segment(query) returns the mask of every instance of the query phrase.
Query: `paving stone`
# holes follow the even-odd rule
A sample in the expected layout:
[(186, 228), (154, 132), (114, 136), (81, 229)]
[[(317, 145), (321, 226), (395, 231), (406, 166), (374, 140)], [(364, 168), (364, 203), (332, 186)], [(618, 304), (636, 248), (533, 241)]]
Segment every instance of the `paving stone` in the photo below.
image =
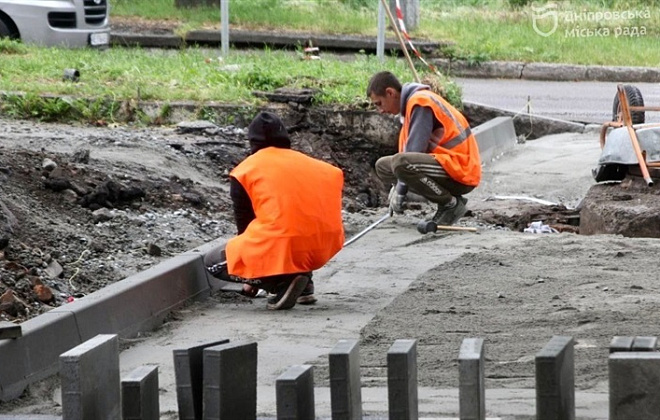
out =
[(574, 342), (572, 337), (560, 336), (554, 336), (536, 356), (535, 360), (536, 368), (536, 402), (537, 420), (575, 420), (575, 392), (574, 369)]
[(329, 367), (331, 402), (331, 409), (333, 420), (358, 420), (362, 419), (362, 407), (359, 350), (359, 344), (358, 340), (340, 340), (331, 351), (329, 354)]
[(114, 334), (101, 334), (60, 355), (60, 371), (63, 420), (88, 420), (92, 419), (107, 420), (119, 420), (121, 416), (120, 395), (119, 352), (118, 336)]
[(276, 379), (277, 417), (278, 420), (286, 420), (301, 419), (299, 420), (315, 419), (313, 366), (307, 365), (296, 365), (290, 367), (281, 375)]
[(388, 403), (390, 419), (405, 420), (418, 420), (417, 361), (416, 340), (396, 340), (387, 352), (388, 388)]
[(122, 420), (159, 420), (160, 416), (158, 373), (158, 366), (142, 366), (135, 369), (121, 380), (122, 402)]
[(467, 338), (462, 341), (459, 354), (459, 412), (461, 420), (485, 420), (486, 411), (485, 406), (485, 383), (484, 374), (485, 352), (484, 340), (479, 338)]

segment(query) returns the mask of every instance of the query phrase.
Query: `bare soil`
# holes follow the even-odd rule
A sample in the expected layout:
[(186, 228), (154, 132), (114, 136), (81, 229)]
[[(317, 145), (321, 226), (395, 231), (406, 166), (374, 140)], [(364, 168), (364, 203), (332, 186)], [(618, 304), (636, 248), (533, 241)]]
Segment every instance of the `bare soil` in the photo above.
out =
[[(264, 319), (263, 308), (255, 301), (219, 293), (201, 308), (186, 310), (143, 345), (163, 348), (177, 343), (170, 335), (175, 329), (214, 336), (219, 320), (231, 313), (232, 323), (224, 325), (222, 335), (233, 340), (249, 337), (272, 351), (266, 383), (292, 362), (317, 364), (316, 383), (327, 386), (326, 361), (313, 361), (339, 338), (360, 329), (362, 372), (364, 386), (380, 386), (386, 374), (386, 352), (395, 339), (418, 339), (419, 385), (437, 388), (456, 388), (458, 371), (456, 357), (463, 337), (482, 337), (487, 341), (487, 388), (534, 388), (534, 356), (553, 335), (569, 335), (576, 339), (576, 386), (606, 393), (608, 344), (614, 335), (659, 336), (655, 315), (660, 292), (657, 258), (660, 246), (657, 239), (627, 238), (617, 235), (577, 236), (566, 222), (576, 213), (563, 206), (540, 206), (534, 202), (488, 200), (489, 195), (538, 192), (538, 198), (577, 204), (592, 183), (581, 170), (598, 155), (597, 134), (557, 137), (529, 142), (485, 170), (483, 185), (469, 195), (471, 212), (459, 223), (480, 228), (479, 234), (440, 233), (421, 237), (414, 229), (415, 222), (433, 211), (424, 202), (344, 250), (318, 274), (317, 292), (321, 300), (317, 305)], [(230, 126), (199, 129), (180, 127), (95, 127), (0, 120), (0, 188), (2, 192), (2, 258), (0, 264), (0, 319), (20, 322), (115, 282), (169, 257), (215, 239), (231, 237), (235, 232), (228, 192), (228, 171), (248, 154), (244, 129)], [(383, 212), (385, 190), (373, 173), (373, 161), (385, 151), (367, 147), (351, 133), (326, 133), (313, 126), (293, 131), (293, 147), (337, 165), (345, 171), (344, 215), (347, 238), (364, 228)], [(50, 413), (60, 408), (36, 388), (27, 400), (3, 407), (1, 411)], [(566, 233), (546, 235), (521, 234), (527, 222), (541, 218)], [(303, 335), (294, 332), (295, 339), (285, 338), (288, 330), (311, 332)], [(163, 369), (172, 360), (170, 353), (164, 355)], [(149, 346), (148, 359), (154, 361), (156, 352)], [(552, 150), (562, 151), (562, 158), (553, 159)], [(316, 325), (323, 334), (310, 331)]]
[[(72, 126), (21, 121), (0, 120), (0, 186), (2, 190), (0, 218), (0, 320), (20, 322), (90, 293), (177, 254), (222, 236), (231, 236), (235, 231), (228, 189), (228, 173), (248, 152), (244, 129), (230, 126), (201, 129), (174, 127), (145, 128)], [(345, 208), (353, 212), (381, 203), (382, 187), (370, 172), (376, 151), (357, 148), (350, 142), (324, 142), (320, 135), (302, 132), (291, 135), (295, 147), (344, 168), (355, 162), (347, 173)]]

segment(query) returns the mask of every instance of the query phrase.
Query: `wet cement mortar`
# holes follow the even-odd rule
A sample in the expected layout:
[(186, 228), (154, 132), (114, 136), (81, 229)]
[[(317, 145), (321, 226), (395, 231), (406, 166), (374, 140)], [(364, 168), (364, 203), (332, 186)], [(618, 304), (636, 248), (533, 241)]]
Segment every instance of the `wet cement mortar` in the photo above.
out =
[[(0, 186), (2, 190), (2, 252), (0, 262), (0, 320), (20, 322), (81, 297), (206, 242), (235, 234), (228, 188), (228, 172), (248, 154), (244, 127), (229, 126), (93, 127), (0, 119)], [(420, 386), (458, 387), (457, 350), (465, 336), (487, 337), (487, 387), (534, 388), (534, 356), (551, 335), (570, 335), (576, 338), (576, 384), (579, 389), (607, 390), (607, 346), (614, 335), (658, 336), (654, 321), (660, 296), (657, 256), (660, 249), (658, 240), (607, 235), (586, 236), (567, 233), (549, 236), (518, 236), (503, 245), (490, 245), (487, 234), (480, 249), (426, 272), (361, 330), (361, 373), (364, 385), (386, 385), (386, 352), (394, 340), (406, 338), (409, 331), (417, 331)], [(345, 171), (344, 218), (347, 238), (365, 228), (384, 207), (387, 193), (372, 171), (376, 158), (392, 151), (390, 146), (371, 145), (355, 132), (342, 132), (308, 124), (292, 126), (292, 147), (336, 165)], [(459, 224), (493, 231), (519, 231), (542, 211), (537, 204), (520, 204), (515, 213), (500, 210), (494, 201), (492, 207), (469, 213)], [(212, 296), (213, 303), (249, 301), (226, 291)], [(327, 385), (327, 366), (316, 362), (315, 379), (319, 386)], [(421, 217), (430, 213), (424, 204), (415, 204), (411, 211)], [(433, 240), (442, 241), (447, 235), (437, 235)], [(24, 404), (16, 400), (8, 408)]]

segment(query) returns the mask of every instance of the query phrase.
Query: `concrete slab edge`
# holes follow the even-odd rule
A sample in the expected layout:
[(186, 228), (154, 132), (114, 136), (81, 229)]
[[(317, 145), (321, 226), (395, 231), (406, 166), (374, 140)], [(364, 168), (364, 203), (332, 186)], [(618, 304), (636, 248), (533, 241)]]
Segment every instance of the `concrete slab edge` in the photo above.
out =
[(131, 337), (139, 332), (152, 330), (159, 325), (171, 311), (182, 306), (189, 301), (209, 297), (211, 289), (211, 283), (203, 263), (203, 255), (199, 253), (184, 253), (164, 261), (147, 270), (138, 273), (71, 303), (59, 307), (22, 323), (23, 336), (9, 340), (0, 340), (0, 360), (12, 362), (0, 363), (0, 401), (8, 401), (20, 397), (28, 385), (57, 373), (59, 355), (99, 334), (117, 334), (123, 337)]
[(472, 133), (474, 134), (478, 144), (482, 165), (487, 165), (495, 159), (510, 150), (514, 148), (517, 143), (517, 137), (514, 126), (513, 119), (509, 116), (501, 116), (488, 121), (473, 128)]
[(464, 101), (463, 104), (464, 107), (463, 112), (473, 127), (480, 125), (499, 117), (511, 117), (518, 136), (524, 136), (527, 141), (548, 135), (569, 132), (583, 133), (588, 128), (586, 124), (563, 120), (531, 114), (517, 113), (474, 102)]

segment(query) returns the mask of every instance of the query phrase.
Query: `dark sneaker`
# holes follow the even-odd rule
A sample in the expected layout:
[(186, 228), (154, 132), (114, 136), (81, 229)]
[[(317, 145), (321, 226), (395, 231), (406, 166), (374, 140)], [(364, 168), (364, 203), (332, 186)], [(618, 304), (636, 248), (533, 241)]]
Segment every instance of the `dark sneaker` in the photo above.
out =
[(289, 309), (295, 306), (297, 300), (301, 295), (305, 289), (310, 280), (309, 276), (299, 275), (291, 280), (282, 282), (275, 287), (275, 296), (268, 299), (268, 309), (275, 310), (282, 310)]
[(439, 206), (437, 211), (432, 219), (437, 225), (450, 226), (457, 222), (460, 218), (464, 216), (467, 211), (466, 202), (467, 204), (467, 199), (461, 196), (456, 196), (456, 203), (453, 207), (447, 206)]
[(227, 261), (223, 261), (216, 264), (206, 267), (207, 271), (216, 278), (221, 280), (228, 281), (233, 281), (228, 272)]
[(313, 280), (310, 279), (307, 285), (300, 296), (297, 300), (297, 304), (305, 305), (309, 305), (313, 304), (317, 302), (317, 298), (315, 298), (314, 293), (314, 287)]

